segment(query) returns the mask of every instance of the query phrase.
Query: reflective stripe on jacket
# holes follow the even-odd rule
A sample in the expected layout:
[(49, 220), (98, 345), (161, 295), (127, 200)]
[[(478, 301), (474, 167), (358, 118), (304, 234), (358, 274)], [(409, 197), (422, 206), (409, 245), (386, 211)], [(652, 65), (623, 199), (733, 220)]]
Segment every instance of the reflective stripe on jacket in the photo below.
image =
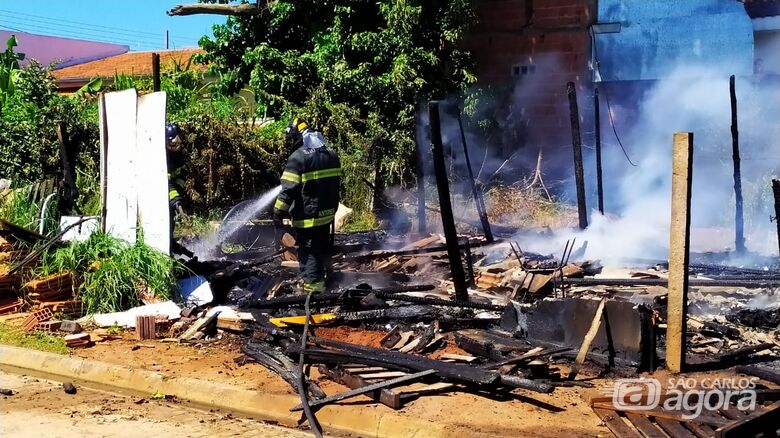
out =
[(290, 157), (280, 178), (282, 187), (282, 191), (278, 196), (274, 206), (275, 210), (289, 213), (292, 219), (293, 228), (308, 228), (331, 224), (334, 219), (339, 202), (342, 171), (337, 153), (332, 149), (326, 146), (312, 148), (303, 146), (297, 149)]

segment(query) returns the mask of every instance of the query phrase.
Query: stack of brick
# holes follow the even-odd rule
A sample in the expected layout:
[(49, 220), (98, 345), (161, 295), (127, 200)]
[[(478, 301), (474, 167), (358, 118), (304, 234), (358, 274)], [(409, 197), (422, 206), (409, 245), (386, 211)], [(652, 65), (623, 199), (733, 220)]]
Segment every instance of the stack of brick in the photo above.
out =
[(82, 312), (82, 305), (81, 301), (74, 298), (74, 292), (76, 285), (74, 281), (74, 275), (68, 271), (54, 274), (41, 278), (29, 281), (25, 286), (27, 293), (27, 298), (33, 307), (42, 309), (46, 308), (56, 313), (60, 313), (68, 315), (79, 316)]
[(19, 279), (17, 275), (8, 275), (8, 263), (17, 256), (11, 244), (0, 235), (0, 315), (18, 312), (21, 307), (22, 303), (18, 298), (16, 293), (19, 283)]

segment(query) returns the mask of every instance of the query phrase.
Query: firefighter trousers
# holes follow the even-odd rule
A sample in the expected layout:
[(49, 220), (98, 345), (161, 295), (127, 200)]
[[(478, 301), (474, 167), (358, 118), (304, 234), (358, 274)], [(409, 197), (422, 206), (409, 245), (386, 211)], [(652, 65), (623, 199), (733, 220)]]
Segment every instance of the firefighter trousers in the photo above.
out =
[(321, 292), (325, 290), (325, 278), (326, 274), (331, 268), (332, 245), (331, 234), (331, 224), (322, 226), (296, 229), (299, 263), (304, 285), (303, 286), (304, 292)]

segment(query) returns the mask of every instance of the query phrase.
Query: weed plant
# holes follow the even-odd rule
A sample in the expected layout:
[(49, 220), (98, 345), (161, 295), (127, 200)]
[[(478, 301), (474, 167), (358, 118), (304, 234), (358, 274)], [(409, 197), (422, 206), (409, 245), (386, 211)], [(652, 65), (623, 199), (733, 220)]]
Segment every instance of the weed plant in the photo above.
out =
[(149, 292), (161, 300), (167, 300), (175, 297), (176, 275), (182, 268), (174, 259), (146, 245), (142, 239), (132, 245), (102, 232), (95, 232), (85, 242), (75, 242), (68, 246), (48, 252), (43, 256), (39, 274), (46, 275), (67, 270), (77, 273), (78, 281), (77, 295), (82, 301), (87, 314), (121, 311), (141, 304), (141, 292)]

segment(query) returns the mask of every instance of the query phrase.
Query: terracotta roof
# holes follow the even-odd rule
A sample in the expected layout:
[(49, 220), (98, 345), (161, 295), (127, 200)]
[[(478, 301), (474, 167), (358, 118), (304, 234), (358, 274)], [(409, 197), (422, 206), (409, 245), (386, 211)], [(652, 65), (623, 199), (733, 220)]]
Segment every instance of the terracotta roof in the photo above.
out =
[[(159, 53), (161, 70), (172, 69), (173, 64), (177, 62), (185, 66), (193, 55), (199, 53), (206, 53), (202, 48), (188, 48), (186, 49), (151, 51), (144, 51), (130, 52), (56, 70), (52, 73), (56, 79), (88, 79), (96, 77), (113, 77), (116, 73), (137, 76), (150, 76), (152, 72), (152, 53)], [(191, 63), (190, 68), (200, 71), (205, 71), (207, 67), (201, 64)]]

